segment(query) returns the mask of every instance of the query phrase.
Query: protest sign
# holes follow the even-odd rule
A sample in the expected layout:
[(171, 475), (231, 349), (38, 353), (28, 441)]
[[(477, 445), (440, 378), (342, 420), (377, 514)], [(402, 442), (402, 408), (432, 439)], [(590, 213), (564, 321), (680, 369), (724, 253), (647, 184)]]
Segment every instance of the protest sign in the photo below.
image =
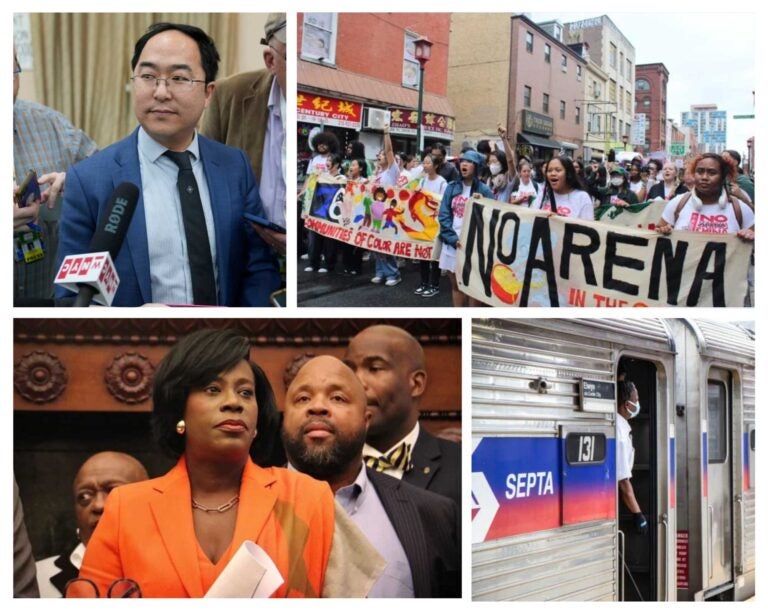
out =
[(709, 307), (742, 306), (747, 287), (747, 272), (752, 245), (734, 236), (676, 231), (666, 237), (654, 231), (568, 218), (481, 198), (468, 201), (460, 240), (463, 248), (458, 251), (456, 274), (460, 290), (484, 303), (496, 306), (582, 306), (593, 307), (694, 306)]
[(436, 260), (439, 255), (438, 242), (439, 226), (437, 217), (440, 201), (439, 196), (417, 189), (418, 182), (410, 182), (401, 187), (383, 187), (341, 178), (321, 177), (317, 181), (309, 208), (304, 219), (305, 227), (321, 235), (362, 248), (398, 257), (421, 260)]

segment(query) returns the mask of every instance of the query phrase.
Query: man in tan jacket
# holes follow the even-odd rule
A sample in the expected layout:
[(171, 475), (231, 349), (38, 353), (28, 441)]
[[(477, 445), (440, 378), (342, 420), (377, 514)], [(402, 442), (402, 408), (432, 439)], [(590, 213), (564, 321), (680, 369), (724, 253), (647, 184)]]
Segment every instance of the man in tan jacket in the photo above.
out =
[[(259, 187), (259, 193), (265, 213), (270, 222), (284, 228), (286, 204), (285, 166), (286, 21), (285, 13), (272, 13), (267, 16), (264, 37), (260, 41), (265, 46), (263, 53), (266, 69), (237, 74), (216, 82), (215, 90), (203, 119), (202, 133), (210, 138), (245, 151), (248, 156)], [(257, 225), (252, 225), (263, 240), (279, 252), (285, 254), (285, 234)]]

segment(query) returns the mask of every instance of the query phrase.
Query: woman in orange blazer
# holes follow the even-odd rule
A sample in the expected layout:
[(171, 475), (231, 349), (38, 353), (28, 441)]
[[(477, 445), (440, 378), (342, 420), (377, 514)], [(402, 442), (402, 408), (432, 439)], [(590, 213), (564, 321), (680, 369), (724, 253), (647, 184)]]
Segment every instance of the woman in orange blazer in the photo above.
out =
[(103, 516), (88, 545), (79, 577), (93, 581), (103, 596), (114, 579), (127, 578), (137, 582), (144, 597), (203, 597), (242, 543), (250, 539), (262, 547), (275, 563), (285, 582), (272, 595), (276, 597), (321, 597), (334, 534), (335, 513), (333, 496), (327, 484), (298, 473), (278, 468), (261, 468), (250, 460), (249, 453), (280, 440), (274, 428), (277, 418), (272, 390), (261, 368), (249, 361), (249, 339), (229, 330), (201, 330), (178, 342), (162, 361), (156, 373), (153, 397), (153, 430), (160, 443), (179, 459), (177, 465), (163, 477), (114, 489), (107, 500)]

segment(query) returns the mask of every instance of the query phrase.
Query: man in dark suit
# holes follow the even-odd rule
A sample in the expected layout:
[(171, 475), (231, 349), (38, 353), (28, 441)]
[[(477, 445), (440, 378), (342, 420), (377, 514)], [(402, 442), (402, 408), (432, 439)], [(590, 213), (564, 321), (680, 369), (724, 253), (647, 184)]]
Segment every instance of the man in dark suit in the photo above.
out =
[(371, 414), (366, 407), (366, 394), (353, 372), (338, 359), (326, 355), (310, 360), (301, 368), (287, 391), (283, 419), (282, 436), (290, 466), (311, 476), (329, 483), (337, 501), (388, 563), (368, 597), (459, 597), (461, 593), (460, 570), (460, 528), (457, 505), (448, 498), (428, 492), (367, 468), (362, 461), (362, 451)]
[(461, 447), (456, 443), (435, 437), (419, 426), (419, 400), (426, 388), (427, 378), (423, 349), (415, 338), (402, 328), (385, 325), (374, 325), (363, 330), (352, 339), (343, 360), (352, 369), (363, 384), (372, 418), (364, 451), (366, 462), (370, 467), (424, 489), (452, 498), (461, 509)]
[[(275, 254), (243, 219), (244, 211), (264, 217), (250, 163), (245, 153), (197, 135), (196, 126), (213, 92), (219, 57), (213, 40), (199, 28), (181, 24), (155, 24), (137, 41), (132, 59), (134, 111), (140, 126), (132, 135), (69, 169), (60, 223), (59, 264), (67, 255), (87, 253), (101, 213), (116, 186), (128, 181), (140, 187), (140, 197), (123, 246), (115, 262), (120, 281), (113, 305), (136, 306), (148, 303), (248, 306), (268, 305), (269, 294), (281, 285)], [(62, 299), (70, 293), (57, 288), (57, 298)]]
[(77, 545), (63, 553), (36, 562), (37, 578), (41, 597), (62, 597), (68, 581), (77, 577), (88, 542), (101, 517), (107, 496), (114, 487), (149, 479), (146, 470), (138, 460), (128, 454), (108, 451), (92, 455), (85, 461), (76, 474), (73, 484), (74, 509), (77, 528)]

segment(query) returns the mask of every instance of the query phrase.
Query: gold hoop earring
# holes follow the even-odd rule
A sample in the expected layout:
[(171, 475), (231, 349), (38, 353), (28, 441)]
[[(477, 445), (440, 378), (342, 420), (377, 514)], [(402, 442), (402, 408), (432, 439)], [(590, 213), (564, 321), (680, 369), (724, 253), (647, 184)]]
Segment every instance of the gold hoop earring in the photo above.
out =
[(185, 433), (186, 427), (185, 421), (182, 419), (177, 422), (176, 427), (176, 431), (179, 435), (183, 435)]

